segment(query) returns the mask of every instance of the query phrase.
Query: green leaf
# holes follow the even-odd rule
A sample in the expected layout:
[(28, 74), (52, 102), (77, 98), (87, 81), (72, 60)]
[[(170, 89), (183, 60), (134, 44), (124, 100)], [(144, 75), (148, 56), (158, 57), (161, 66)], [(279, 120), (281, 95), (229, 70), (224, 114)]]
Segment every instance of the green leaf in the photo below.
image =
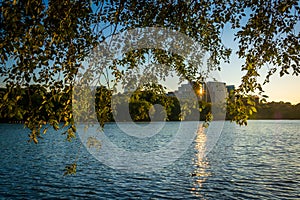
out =
[(8, 93), (6, 93), (3, 97), (3, 101), (6, 101), (8, 97)]
[(75, 163), (71, 163), (73, 164), (70, 164), (66, 166), (64, 172), (65, 170), (64, 175), (64, 176), (68, 175), (72, 175), (76, 174), (77, 166), (77, 164)]
[(251, 109), (253, 112), (257, 112), (257, 111), (256, 107), (252, 106)]

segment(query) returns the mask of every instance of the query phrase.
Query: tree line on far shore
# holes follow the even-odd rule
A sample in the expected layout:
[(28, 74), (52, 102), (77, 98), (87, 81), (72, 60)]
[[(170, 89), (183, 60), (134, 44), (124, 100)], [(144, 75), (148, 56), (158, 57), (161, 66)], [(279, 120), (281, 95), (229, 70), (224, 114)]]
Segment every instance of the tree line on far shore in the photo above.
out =
[(256, 106), (257, 110), (257, 112), (253, 114), (250, 118), (251, 119), (300, 119), (300, 103), (293, 105), (289, 102), (282, 102), (284, 101), (276, 102), (272, 101), (272, 102), (263, 103), (259, 104)]
[[(112, 92), (104, 87), (97, 87), (95, 95), (95, 106), (98, 122), (100, 118), (105, 122), (114, 122), (117, 116), (118, 121), (126, 121), (126, 116), (123, 117), (124, 113), (120, 112), (113, 112), (113, 109), (120, 110), (121, 107), (129, 107), (129, 113), (132, 120), (137, 122), (146, 121), (163, 121), (161, 120), (172, 121), (189, 120), (188, 115), (194, 112), (199, 112), (199, 120), (203, 121), (207, 120), (207, 116), (212, 116), (210, 115), (212, 103), (198, 100), (198, 107), (191, 107), (187, 115), (176, 96), (167, 96), (163, 88), (156, 86), (146, 86), (134, 92), (131, 96), (128, 101), (125, 101), (126, 95), (122, 94), (118, 94), (113, 98), (118, 99), (118, 103), (112, 106)], [(21, 90), (19, 98), (21, 99), (20, 103), (17, 108), (13, 109), (15, 113), (10, 113), (4, 108), (1, 109), (0, 116), (0, 122), (5, 123), (21, 123), (28, 117), (31, 112), (36, 112), (43, 116), (44, 120), (49, 120), (47, 112), (43, 108), (43, 99), (41, 93), (46, 94), (49, 98), (55, 95), (44, 90), (39, 86), (34, 85)], [(300, 103), (296, 105), (286, 102), (269, 102), (265, 103), (256, 103), (256, 111), (249, 119), (300, 119)], [(52, 106), (53, 112), (60, 109), (64, 106), (66, 101), (72, 101), (72, 97), (64, 94), (61, 98), (53, 101)], [(5, 89), (0, 89), (0, 99), (2, 101), (10, 97), (4, 97), (5, 93)], [(64, 122), (64, 116), (58, 116), (59, 122)], [(232, 120), (227, 110), (226, 120)], [(162, 105), (163, 109), (156, 109), (159, 108), (152, 105)], [(72, 109), (72, 105), (67, 104), (71, 112)]]

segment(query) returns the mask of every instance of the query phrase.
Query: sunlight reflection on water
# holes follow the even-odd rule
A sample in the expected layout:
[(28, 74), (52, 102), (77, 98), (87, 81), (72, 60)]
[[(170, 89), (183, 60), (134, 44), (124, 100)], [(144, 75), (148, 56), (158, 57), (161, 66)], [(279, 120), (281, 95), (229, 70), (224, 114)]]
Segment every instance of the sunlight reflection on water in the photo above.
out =
[(192, 192), (198, 197), (203, 197), (199, 192), (199, 190), (201, 190), (203, 184), (211, 174), (209, 170), (209, 163), (206, 157), (205, 158), (206, 144), (207, 138), (203, 127), (200, 127), (197, 132), (197, 134), (195, 140), (195, 144), (194, 148), (196, 153), (195, 154), (194, 158), (192, 160), (195, 168), (191, 176), (194, 177), (194, 181), (192, 189)]

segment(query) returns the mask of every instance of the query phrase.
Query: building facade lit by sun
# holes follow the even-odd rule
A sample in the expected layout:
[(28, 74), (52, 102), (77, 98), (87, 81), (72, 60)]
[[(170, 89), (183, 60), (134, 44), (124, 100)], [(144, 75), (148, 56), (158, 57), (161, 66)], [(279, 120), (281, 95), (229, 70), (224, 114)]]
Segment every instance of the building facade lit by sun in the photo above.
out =
[(235, 86), (233, 85), (227, 85), (223, 82), (210, 81), (205, 83), (206, 82), (196, 83), (195, 82), (191, 83), (183, 84), (177, 88), (179, 89), (173, 92), (170, 92), (166, 95), (171, 96), (175, 96), (182, 99), (187, 98), (192, 98), (196, 96), (199, 100), (207, 102), (211, 102), (214, 100), (213, 98), (217, 97), (220, 92), (224, 92), (225, 89), (226, 97), (230, 96), (228, 95), (235, 90)]

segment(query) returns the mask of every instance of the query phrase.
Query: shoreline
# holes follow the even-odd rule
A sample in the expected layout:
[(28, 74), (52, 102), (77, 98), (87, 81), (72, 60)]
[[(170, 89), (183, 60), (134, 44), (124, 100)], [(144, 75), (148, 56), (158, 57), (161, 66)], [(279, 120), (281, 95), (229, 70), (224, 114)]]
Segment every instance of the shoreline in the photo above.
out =
[[(288, 121), (300, 120), (300, 118), (281, 118), (283, 119), (275, 118), (262, 118), (260, 119), (249, 119), (246, 121), (257, 121), (262, 120), (269, 121), (273, 120), (275, 121), (286, 120), (284, 121), (290, 120)], [(25, 121), (23, 120), (2, 120), (4, 121), (0, 121), (0, 124), (25, 124)], [(182, 122), (179, 120), (177, 121), (173, 120), (175, 121), (151, 121), (153, 122)], [(135, 123), (147, 123), (152, 122), (150, 121), (135, 121)], [(111, 121), (109, 122), (105, 122), (108, 123), (116, 123), (115, 121)], [(231, 121), (229, 118), (223, 121)], [(211, 120), (214, 121), (222, 121), (224, 120)], [(182, 120), (187, 122), (190, 120)], [(206, 122), (204, 121), (198, 120), (200, 121), (198, 122)], [(122, 122), (120, 123), (126, 123), (126, 121)], [(231, 122), (235, 123), (234, 122), (234, 121)], [(129, 120), (128, 122), (130, 122)], [(62, 121), (61, 123), (63, 123)]]

